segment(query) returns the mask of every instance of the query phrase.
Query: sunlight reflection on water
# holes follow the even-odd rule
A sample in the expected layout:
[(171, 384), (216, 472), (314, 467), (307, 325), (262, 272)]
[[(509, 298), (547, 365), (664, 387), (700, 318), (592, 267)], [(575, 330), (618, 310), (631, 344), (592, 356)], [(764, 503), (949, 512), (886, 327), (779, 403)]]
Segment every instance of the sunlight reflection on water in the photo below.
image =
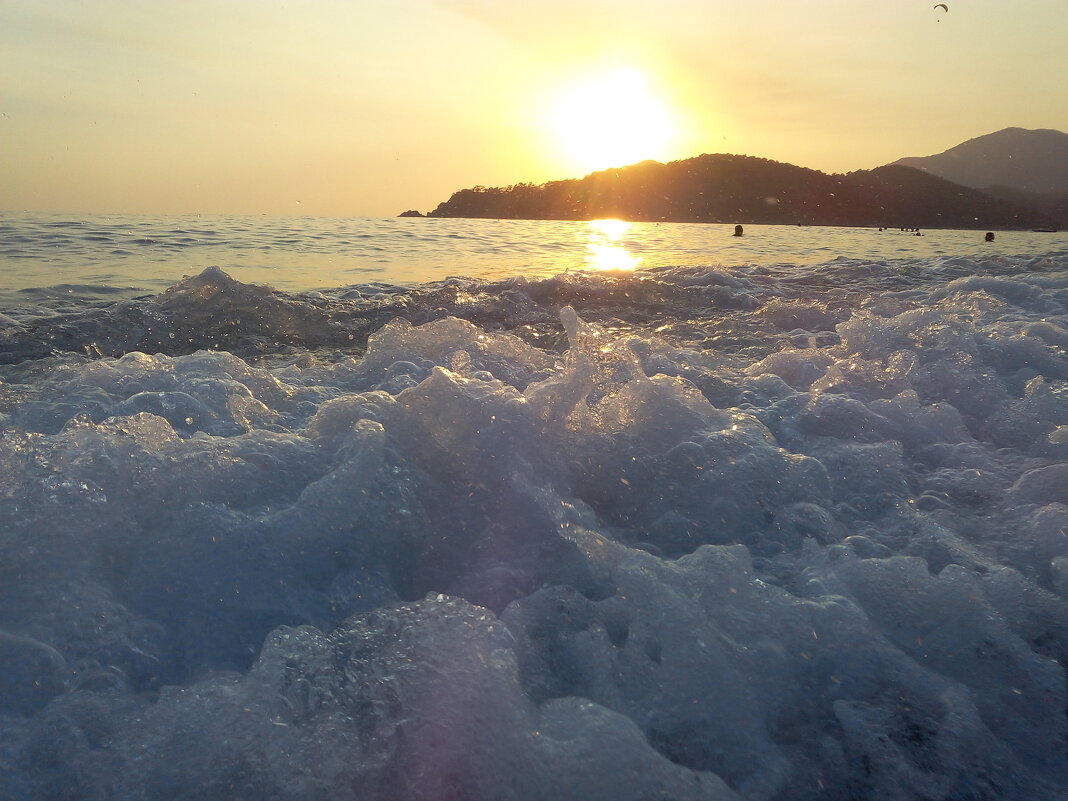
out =
[(457, 275), (494, 280), (513, 276), (542, 277), (573, 270), (643, 270), (665, 266), (814, 265), (842, 258), (873, 261), (951, 258), (960, 256), (1005, 258), (1068, 251), (1068, 233), (997, 232), (996, 242), (984, 242), (984, 231), (928, 230), (922, 236), (891, 230), (746, 224), (745, 237), (733, 237), (733, 223), (663, 223), (659, 222), (388, 218), (303, 218), (89, 215), (84, 217), (0, 212), (0, 308), (32, 301), (25, 293), (62, 285), (77, 295), (115, 297), (162, 291), (186, 274), (195, 274), (214, 264), (245, 283), (264, 283), (289, 292), (343, 286), (364, 282), (415, 283), (438, 280)]
[(615, 219), (602, 219), (589, 221), (589, 239), (587, 245), (588, 254), (585, 265), (587, 269), (602, 270), (634, 270), (643, 259), (630, 253), (621, 241), (625, 233), (632, 227), (631, 223)]

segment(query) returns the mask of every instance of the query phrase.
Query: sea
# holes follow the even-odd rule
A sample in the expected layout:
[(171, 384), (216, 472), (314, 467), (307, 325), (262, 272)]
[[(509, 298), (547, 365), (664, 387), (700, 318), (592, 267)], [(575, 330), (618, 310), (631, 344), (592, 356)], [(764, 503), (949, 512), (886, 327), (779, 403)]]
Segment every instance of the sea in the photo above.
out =
[(0, 213), (0, 799), (623, 800), (1068, 799), (1068, 233), (873, 229), (731, 225), (445, 219), (51, 215)]
[(924, 231), (807, 226), (751, 225), (743, 237), (733, 237), (734, 225), (624, 222), (615, 220), (551, 221), (408, 218), (233, 217), (190, 215), (163, 216), (23, 214), (0, 211), (0, 308), (59, 296), (116, 299), (163, 291), (182, 277), (215, 265), (242, 282), (264, 284), (287, 292), (328, 289), (364, 283), (419, 284), (457, 276), (497, 280), (519, 275), (541, 278), (568, 271), (649, 268), (669, 266), (811, 265), (843, 258), (868, 260), (929, 259), (951, 256), (987, 257), (1033, 255), (1068, 250), (1068, 232), (1039, 234), (1019, 231), (996, 232), (994, 243), (986, 242), (982, 231), (929, 230)]

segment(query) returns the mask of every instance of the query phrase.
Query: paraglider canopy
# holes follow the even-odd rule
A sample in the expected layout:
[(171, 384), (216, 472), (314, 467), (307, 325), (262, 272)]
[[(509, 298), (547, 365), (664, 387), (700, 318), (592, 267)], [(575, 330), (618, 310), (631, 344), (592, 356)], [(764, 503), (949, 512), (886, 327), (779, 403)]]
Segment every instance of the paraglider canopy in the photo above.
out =
[(942, 9), (946, 12), (948, 12), (948, 5), (944, 3), (939, 3), (941, 4), (937, 4), (932, 8), (937, 9), (941, 8)]

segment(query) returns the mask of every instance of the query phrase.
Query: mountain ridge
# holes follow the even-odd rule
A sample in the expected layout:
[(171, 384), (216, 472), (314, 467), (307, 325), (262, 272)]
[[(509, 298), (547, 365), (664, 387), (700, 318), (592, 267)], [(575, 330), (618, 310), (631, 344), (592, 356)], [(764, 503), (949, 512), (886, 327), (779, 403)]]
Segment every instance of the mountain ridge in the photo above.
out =
[(1068, 134), (1054, 129), (1029, 129), (1011, 127), (967, 140), (940, 153), (929, 156), (901, 158), (892, 163), (922, 170), (961, 185), (982, 190), (998, 187), (1040, 195), (1068, 194)]
[(944, 228), (1044, 228), (1057, 225), (1049, 215), (945, 180), (922, 170), (894, 164), (837, 175), (756, 157), (727, 154), (707, 154), (667, 163), (651, 161), (591, 173), (583, 178), (489, 188), (478, 186), (457, 191), (426, 216), (516, 219), (590, 219), (613, 217), (634, 221), (788, 224)]

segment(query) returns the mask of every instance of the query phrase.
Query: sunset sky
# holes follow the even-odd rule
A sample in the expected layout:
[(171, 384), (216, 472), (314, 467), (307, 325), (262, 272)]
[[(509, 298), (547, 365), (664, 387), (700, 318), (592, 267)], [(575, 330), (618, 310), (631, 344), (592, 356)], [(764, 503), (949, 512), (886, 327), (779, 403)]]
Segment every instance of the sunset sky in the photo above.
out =
[(1068, 129), (1068, 3), (1064, 0), (956, 0), (947, 12), (921, 0), (295, 0), (0, 0), (0, 210), (80, 212), (394, 215), (408, 207), (428, 211), (459, 188), (575, 177), (620, 161), (668, 160), (721, 152), (755, 155), (835, 173), (877, 166), (904, 156), (931, 155), (970, 138), (1008, 127)]

